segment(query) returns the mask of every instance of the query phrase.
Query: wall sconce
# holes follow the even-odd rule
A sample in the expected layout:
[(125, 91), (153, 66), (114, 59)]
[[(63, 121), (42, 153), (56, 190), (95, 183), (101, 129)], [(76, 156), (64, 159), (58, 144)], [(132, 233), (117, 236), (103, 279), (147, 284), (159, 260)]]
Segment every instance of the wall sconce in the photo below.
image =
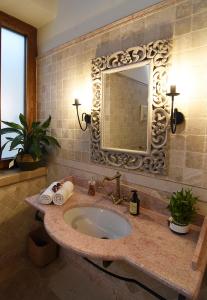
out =
[(184, 116), (181, 112), (180, 113), (176, 107), (174, 110), (174, 97), (179, 95), (181, 94), (176, 92), (176, 87), (175, 85), (171, 85), (170, 88), (170, 92), (165, 95), (173, 97), (172, 98), (171, 113), (170, 120), (171, 132), (174, 134), (176, 132), (176, 128), (177, 124), (180, 124), (184, 122)]
[(82, 121), (86, 122), (85, 123), (85, 128), (83, 128), (81, 124), (79, 115), (78, 108), (81, 104), (80, 104), (78, 99), (75, 99), (74, 105), (73, 103), (72, 105), (76, 107), (77, 116), (78, 118), (79, 125), (81, 129), (81, 130), (85, 131), (87, 128), (90, 123), (91, 125), (91, 115), (86, 113), (82, 113)]

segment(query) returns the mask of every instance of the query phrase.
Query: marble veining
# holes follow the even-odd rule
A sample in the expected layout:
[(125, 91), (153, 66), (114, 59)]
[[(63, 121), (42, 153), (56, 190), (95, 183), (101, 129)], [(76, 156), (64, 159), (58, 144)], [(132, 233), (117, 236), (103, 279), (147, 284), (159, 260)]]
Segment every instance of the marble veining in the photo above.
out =
[[(199, 291), (205, 268), (207, 259), (207, 253), (203, 252), (203, 258), (197, 269), (193, 270), (192, 265), (192, 261), (199, 236), (200, 228), (193, 226), (190, 233), (185, 236), (179, 236), (172, 233), (167, 226), (167, 216), (162, 215), (141, 207), (141, 212), (139, 216), (131, 216), (128, 211), (128, 202), (122, 205), (116, 206), (109, 201), (105, 195), (97, 193), (95, 197), (88, 196), (85, 188), (76, 185), (74, 194), (63, 206), (47, 205), (42, 205), (38, 202), (39, 194), (25, 199), (29, 204), (44, 213), (44, 225), (49, 235), (59, 244), (64, 248), (73, 250), (82, 256), (107, 260), (123, 260), (127, 262), (182, 294), (191, 299), (196, 299)], [(101, 207), (113, 210), (124, 216), (129, 221), (132, 226), (132, 231), (130, 235), (116, 240), (104, 240), (85, 235), (75, 230), (66, 223), (63, 218), (64, 213), (69, 209), (76, 206), (83, 206), (88, 205)]]

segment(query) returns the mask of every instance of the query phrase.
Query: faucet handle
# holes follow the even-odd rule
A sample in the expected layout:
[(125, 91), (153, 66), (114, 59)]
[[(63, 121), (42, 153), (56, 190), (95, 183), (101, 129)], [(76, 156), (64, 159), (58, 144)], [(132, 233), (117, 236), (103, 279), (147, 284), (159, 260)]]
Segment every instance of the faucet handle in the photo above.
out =
[(115, 195), (113, 194), (115, 193), (111, 193), (110, 198), (113, 203), (113, 204), (117, 205), (121, 203), (123, 200), (122, 198), (117, 199)]
[(115, 197), (113, 192), (109, 192), (108, 191), (107, 196), (111, 198), (112, 201), (113, 199), (114, 201)]
[(116, 176), (120, 178), (122, 175), (118, 170), (116, 173)]
[(115, 197), (114, 193), (112, 192), (107, 195), (111, 198), (111, 200), (114, 202), (116, 198)]
[(116, 205), (117, 205), (124, 201), (124, 198), (122, 198), (116, 199), (114, 196), (114, 201), (112, 202)]
[(130, 200), (130, 198), (126, 195), (123, 196), (123, 201), (125, 202), (129, 202)]

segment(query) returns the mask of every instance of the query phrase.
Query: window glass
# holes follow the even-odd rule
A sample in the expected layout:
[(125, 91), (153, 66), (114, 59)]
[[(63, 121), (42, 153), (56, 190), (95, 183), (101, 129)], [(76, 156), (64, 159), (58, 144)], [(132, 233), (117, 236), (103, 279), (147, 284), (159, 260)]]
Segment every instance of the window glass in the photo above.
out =
[[(7, 29), (1, 27), (1, 120), (6, 121), (15, 122), (19, 122), (18, 117), (20, 113), (24, 113), (25, 91), (25, 38), (24, 36)], [(7, 158), (12, 157), (16, 155), (17, 151), (9, 151), (9, 147), (6, 147), (2, 154), (2, 158)], [(1, 137), (1, 146), (6, 142), (6, 135)], [(6, 126), (1, 124), (2, 128)], [(7, 136), (11, 136), (11, 134), (7, 135)]]

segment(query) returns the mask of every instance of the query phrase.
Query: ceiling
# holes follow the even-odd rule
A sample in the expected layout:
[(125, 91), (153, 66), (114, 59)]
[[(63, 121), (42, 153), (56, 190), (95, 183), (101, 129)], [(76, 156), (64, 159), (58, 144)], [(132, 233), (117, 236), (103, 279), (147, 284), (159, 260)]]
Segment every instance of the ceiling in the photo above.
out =
[(81, 23), (86, 19), (94, 19), (101, 14), (105, 13), (106, 18), (108, 14), (118, 14), (116, 19), (127, 15), (131, 13), (144, 8), (155, 3), (160, 2), (160, 0), (103, 0), (35, 0), (0, 0), (0, 10), (21, 20), (32, 25), (37, 28), (40, 28), (54, 20), (56, 16), (61, 18), (63, 13), (67, 14), (67, 22), (72, 22), (73, 26)]
[(56, 17), (58, 0), (0, 0), (0, 10), (21, 20), (32, 25), (37, 28), (39, 28), (50, 22)]
[(38, 29), (38, 47), (39, 53), (42, 53), (67, 42), (77, 37), (93, 31), (122, 18), (152, 5), (164, 1), (162, 0), (0, 0), (0, 10), (21, 20), (32, 25)]

